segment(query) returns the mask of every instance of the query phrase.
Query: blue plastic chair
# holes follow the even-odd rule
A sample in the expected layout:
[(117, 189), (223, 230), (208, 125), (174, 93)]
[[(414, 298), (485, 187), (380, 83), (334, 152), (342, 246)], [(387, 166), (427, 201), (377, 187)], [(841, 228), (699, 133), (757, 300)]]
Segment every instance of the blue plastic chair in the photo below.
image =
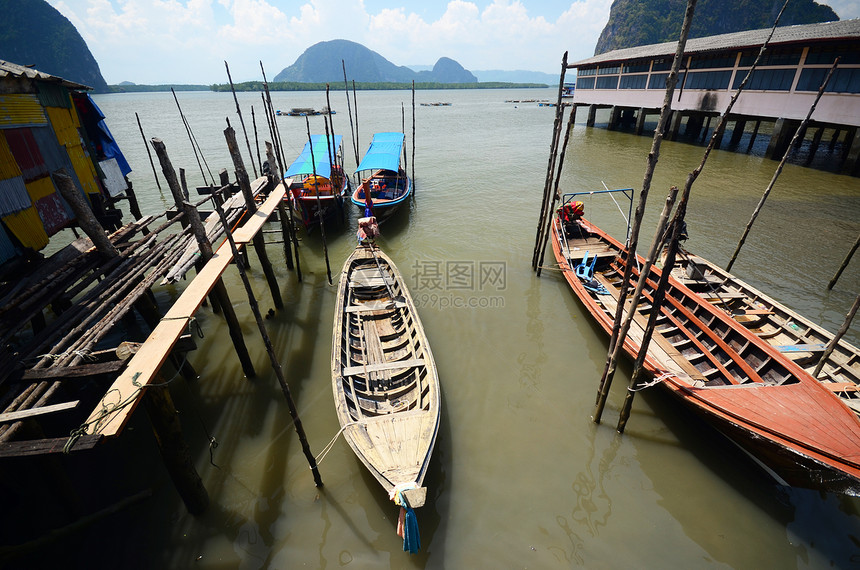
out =
[(593, 278), (593, 274), (595, 265), (597, 258), (596, 254), (593, 258), (590, 265), (588, 264), (589, 252), (586, 251), (581, 263), (575, 267), (575, 274), (581, 281), (590, 282)]

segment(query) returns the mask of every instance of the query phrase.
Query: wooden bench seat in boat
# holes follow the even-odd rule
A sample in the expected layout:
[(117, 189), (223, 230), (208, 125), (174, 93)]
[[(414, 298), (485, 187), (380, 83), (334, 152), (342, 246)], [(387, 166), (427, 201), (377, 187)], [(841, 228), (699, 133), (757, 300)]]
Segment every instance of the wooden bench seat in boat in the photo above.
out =
[(401, 301), (388, 301), (382, 302), (376, 301), (368, 302), (350, 306), (345, 309), (345, 312), (350, 313), (368, 312), (382, 310), (389, 310), (393, 308), (403, 308), (407, 306), (405, 302)]
[(822, 385), (827, 388), (831, 391), (835, 393), (844, 392), (860, 392), (860, 387), (856, 384), (850, 382), (846, 383), (826, 382), (821, 382)]
[(396, 369), (412, 368), (425, 365), (425, 360), (420, 359), (412, 359), (372, 364), (364, 365), (343, 367), (343, 377), (358, 375), (365, 373)]
[(813, 352), (823, 352), (826, 348), (826, 344), (798, 344), (794, 345), (779, 345), (775, 347), (782, 353)]

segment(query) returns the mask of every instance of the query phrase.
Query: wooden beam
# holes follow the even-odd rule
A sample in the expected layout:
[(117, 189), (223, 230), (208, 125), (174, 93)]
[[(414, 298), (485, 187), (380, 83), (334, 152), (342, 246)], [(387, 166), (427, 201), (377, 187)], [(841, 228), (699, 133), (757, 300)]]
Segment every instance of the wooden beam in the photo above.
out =
[[(40, 455), (62, 453), (69, 439), (68, 437), (10, 442), (0, 444), (0, 458), (7, 457)], [(103, 439), (101, 435), (84, 435), (78, 439), (70, 449), (76, 451), (91, 449)]]
[(126, 365), (125, 361), (118, 360), (104, 363), (80, 365), (76, 366), (62, 366), (40, 369), (31, 369), (24, 372), (22, 379), (28, 381), (49, 379), (56, 380), (97, 376), (117, 373)]
[(74, 401), (28, 409), (0, 414), (0, 423), (15, 421), (26, 418), (65, 410), (74, 408), (80, 403), (80, 399)]
[[(141, 388), (152, 382), (171, 350), (206, 297), (233, 259), (231, 248), (222, 246), (189, 284), (134, 356), (130, 359), (127, 367), (93, 410), (87, 420), (89, 434), (100, 434), (106, 437), (115, 437), (120, 433), (142, 397)], [(287, 193), (282, 183), (272, 191), (264, 204), (246, 223), (233, 234), (237, 242), (248, 243), (261, 230), (264, 223)]]

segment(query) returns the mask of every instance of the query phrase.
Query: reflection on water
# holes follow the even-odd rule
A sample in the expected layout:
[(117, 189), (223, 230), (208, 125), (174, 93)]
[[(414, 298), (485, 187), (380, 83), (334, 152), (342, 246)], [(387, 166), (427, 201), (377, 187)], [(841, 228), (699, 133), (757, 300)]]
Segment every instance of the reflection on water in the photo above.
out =
[[(417, 92), (416, 101), (451, 100), (451, 107), (418, 107), (415, 200), (382, 227), (381, 245), (409, 281), (414, 298), (432, 294), (458, 299), (501, 300), (487, 306), (424, 305), (419, 309), (439, 370), (443, 399), (441, 427), (427, 479), (428, 504), (418, 511), (423, 550), (410, 557), (395, 534), (396, 509), (342, 440), (319, 466), (325, 488), (316, 489), (258, 335), (240, 281), (231, 267), (226, 280), (259, 376), (244, 379), (221, 317), (204, 308), (197, 316), (206, 335), (190, 358), (201, 378), (172, 392), (212, 503), (208, 512), (197, 518), (187, 515), (165, 473), (141, 412), (116, 448), (128, 469), (111, 468), (133, 489), (154, 487), (153, 499), (99, 527), (99, 540), (114, 539), (124, 567), (205, 568), (324, 568), (651, 567), (816, 568), (857, 565), (860, 525), (857, 500), (780, 489), (765, 478), (741, 455), (657, 392), (637, 399), (625, 435), (613, 430), (630, 372), (626, 361), (620, 366), (601, 426), (590, 421), (608, 343), (556, 271), (546, 270), (538, 280), (529, 268), (553, 119), (553, 109), (503, 103), (505, 99), (552, 98), (550, 91)], [(860, 190), (857, 179), (787, 165), (734, 268), (740, 277), (835, 331), (860, 287), (860, 263), (851, 263), (833, 292), (824, 289), (860, 231)], [(320, 233), (301, 237), (302, 284), (283, 266), (277, 268), (286, 307), (266, 323), (300, 412), (312, 451), (318, 454), (339, 429), (331, 396), (330, 355), (335, 286), (328, 285)], [(690, 250), (724, 265), (777, 164), (759, 157), (716, 151), (694, 187), (688, 217)], [(147, 135), (162, 137), (175, 165), (187, 168), (191, 187), (202, 182), (170, 93), (96, 96), (133, 168), (132, 179), (144, 213), (160, 213), (168, 204), (155, 187), (134, 114), (138, 112)], [(561, 183), (562, 191), (639, 186), (651, 139), (575, 125)], [(179, 93), (180, 103), (209, 164), (218, 169), (231, 164), (222, 132), (235, 110), (231, 94)], [(642, 242), (649, 240), (666, 191), (700, 162), (701, 148), (665, 141), (646, 216)], [(502, 262), (505, 285), (489, 289), (443, 281), (438, 289), (414, 279), (419, 268), (452, 261), (463, 267)], [(410, 104), (410, 92), (360, 92), (362, 149), (375, 131), (399, 130), (401, 101)], [(355, 243), (355, 211), (345, 224), (325, 232), (334, 279)], [(586, 215), (598, 214), (616, 236), (625, 226), (613, 203), (586, 197)], [(288, 157), (304, 145), (305, 123), (278, 117)], [(275, 107), (323, 106), (324, 93), (274, 93)], [(270, 306), (266, 283), (252, 254), (251, 281), (264, 313)], [(345, 113), (334, 116), (337, 132), (349, 137)], [(239, 94), (242, 106), (258, 105), (258, 94)], [(177, 287), (157, 291), (160, 302), (176, 298)], [(282, 245), (270, 244), (270, 259), (283, 260)], [(217, 439), (213, 466), (209, 462), (209, 434)], [(854, 343), (860, 339), (857, 323), (847, 334)], [(321, 119), (310, 117), (313, 132), (323, 129)], [(332, 93), (332, 106), (340, 112), (342, 99)]]

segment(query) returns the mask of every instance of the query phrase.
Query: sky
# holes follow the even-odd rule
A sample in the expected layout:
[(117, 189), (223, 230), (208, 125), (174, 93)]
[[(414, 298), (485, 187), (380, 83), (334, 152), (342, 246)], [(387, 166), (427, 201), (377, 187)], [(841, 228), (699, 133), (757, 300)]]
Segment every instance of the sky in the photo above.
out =
[[(527, 70), (559, 74), (563, 52), (569, 51), (569, 62), (591, 57), (599, 35), (607, 21), (612, 0), (451, 0), (447, 3), (420, 0), (46, 0), (73, 23), (87, 43), (108, 85), (128, 81), (140, 84), (200, 84), (227, 83), (225, 60), (235, 82), (261, 79), (260, 60), (270, 80), (316, 42), (340, 39), (355, 41), (375, 51), (396, 65), (432, 65), (441, 57), (451, 57), (468, 70)], [(827, 2), (842, 19), (860, 18), (860, 0), (831, 0)]]

